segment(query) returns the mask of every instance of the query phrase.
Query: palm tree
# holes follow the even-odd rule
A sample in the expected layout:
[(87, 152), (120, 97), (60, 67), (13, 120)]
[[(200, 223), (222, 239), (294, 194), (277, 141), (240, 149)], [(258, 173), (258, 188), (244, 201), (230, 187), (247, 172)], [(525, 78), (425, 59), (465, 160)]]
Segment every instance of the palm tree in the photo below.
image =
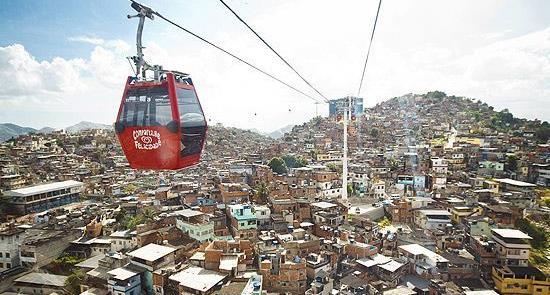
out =
[(269, 195), (269, 189), (266, 183), (265, 182), (261, 182), (255, 186), (255, 193), (257, 200), (258, 203), (263, 203), (263, 204), (267, 203), (268, 200), (267, 199)]
[(155, 220), (156, 216), (156, 212), (153, 210), (149, 208), (147, 208), (143, 210), (141, 215), (142, 215), (144, 223), (145, 222), (150, 222)]

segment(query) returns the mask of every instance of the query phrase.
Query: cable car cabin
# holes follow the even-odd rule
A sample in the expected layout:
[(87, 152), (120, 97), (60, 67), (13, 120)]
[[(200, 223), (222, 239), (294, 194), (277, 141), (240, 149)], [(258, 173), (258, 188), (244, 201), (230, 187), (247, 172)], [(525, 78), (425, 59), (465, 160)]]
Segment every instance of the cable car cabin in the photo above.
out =
[(125, 155), (131, 167), (135, 169), (174, 170), (194, 165), (199, 162), (205, 139), (207, 128), (205, 117), (198, 99), (191, 79), (187, 76), (181, 77), (168, 72), (161, 81), (138, 81), (133, 77), (128, 78), (115, 125), (115, 130)]

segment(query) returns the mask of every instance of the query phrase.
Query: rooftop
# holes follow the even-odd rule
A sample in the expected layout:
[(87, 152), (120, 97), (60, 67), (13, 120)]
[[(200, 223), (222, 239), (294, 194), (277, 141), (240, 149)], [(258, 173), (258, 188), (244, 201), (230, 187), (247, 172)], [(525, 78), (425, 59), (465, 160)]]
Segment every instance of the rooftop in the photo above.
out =
[(523, 239), (532, 239), (530, 236), (517, 229), (492, 229), (493, 232), (504, 238)]
[(178, 216), (182, 216), (188, 218), (199, 216), (204, 214), (202, 212), (190, 209), (185, 209), (177, 211), (171, 213), (171, 215)]
[(99, 254), (83, 261), (75, 265), (77, 267), (84, 268), (88, 268), (93, 269), (98, 267), (99, 265), (99, 260), (103, 259), (105, 256), (105, 254)]
[(115, 278), (114, 279), (123, 281), (128, 279), (134, 276), (140, 274), (138, 273), (133, 271), (125, 268), (117, 268), (107, 272), (109, 274), (113, 276)]
[(131, 252), (127, 254), (130, 255), (129, 256), (153, 262), (175, 251), (177, 249), (152, 243)]
[(207, 270), (203, 268), (194, 266), (191, 266), (169, 277), (169, 279), (178, 282), (181, 286), (195, 290), (205, 292), (209, 290), (223, 280), (227, 276), (225, 275), (211, 270)]
[(15, 282), (20, 283), (24, 283), (49, 286), (63, 287), (67, 276), (50, 274), (33, 272), (25, 275), (19, 278), (15, 279)]
[(531, 183), (524, 182), (516, 180), (508, 179), (509, 178), (504, 178), (502, 179), (494, 179), (496, 182), (503, 183), (515, 186), (526, 187), (536, 187), (536, 185)]
[(425, 210), (420, 210), (418, 211), (426, 215), (439, 215), (449, 216), (453, 215), (449, 212), (445, 210), (429, 209), (423, 209)]
[(421, 254), (431, 258), (437, 261), (438, 262), (448, 262), (448, 260), (436, 253), (418, 244), (407, 244), (409, 245), (405, 245), (399, 246), (399, 248), (414, 255), (421, 255)]
[(310, 205), (313, 206), (318, 207), (322, 209), (326, 209), (334, 207), (338, 206), (337, 205), (332, 203), (321, 201), (323, 202), (319, 202), (313, 203)]

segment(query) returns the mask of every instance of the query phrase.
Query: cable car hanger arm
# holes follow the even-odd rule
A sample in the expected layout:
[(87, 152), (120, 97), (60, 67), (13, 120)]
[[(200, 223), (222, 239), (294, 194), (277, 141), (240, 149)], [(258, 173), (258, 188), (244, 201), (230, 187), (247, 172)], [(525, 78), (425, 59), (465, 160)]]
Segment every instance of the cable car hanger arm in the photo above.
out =
[[(269, 73), (261, 69), (247, 61), (226, 50), (202, 37), (179, 25), (150, 8), (139, 3), (133, 0), (130, 0), (132, 8), (138, 12), (138, 14), (134, 16), (128, 16), (128, 18), (136, 17), (140, 17), (140, 23), (145, 20), (145, 17), (152, 19), (154, 15), (162, 19), (172, 25), (215, 48), (245, 64), (257, 71), (267, 76), (276, 81), (318, 103), (318, 100), (310, 95), (298, 89)], [(143, 58), (143, 54), (139, 55), (143, 47), (141, 47), (141, 37), (143, 26), (138, 26), (137, 40), (140, 40), (136, 44), (138, 48), (138, 56), (131, 57), (139, 68), (135, 71), (139, 73), (139, 70), (143, 64), (142, 75), (143, 79), (145, 79), (144, 71), (149, 70), (153, 70), (155, 73), (155, 78), (156, 80), (161, 73), (168, 72), (160, 66), (151, 66), (146, 63)], [(187, 76), (187, 74), (169, 71), (176, 74)]]

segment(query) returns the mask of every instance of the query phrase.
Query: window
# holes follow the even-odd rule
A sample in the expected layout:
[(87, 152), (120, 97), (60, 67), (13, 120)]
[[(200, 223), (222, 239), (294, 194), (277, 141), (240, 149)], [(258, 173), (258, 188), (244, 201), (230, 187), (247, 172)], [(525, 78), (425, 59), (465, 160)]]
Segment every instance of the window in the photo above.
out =
[(190, 89), (178, 88), (177, 91), (178, 103), (178, 107), (180, 115), (180, 121), (184, 127), (192, 127), (205, 126), (206, 124), (202, 110), (194, 90)]
[(10, 253), (8, 252), (6, 252), (5, 255), (6, 258), (10, 258)]
[(152, 88), (145, 88), (129, 90), (126, 97), (119, 120), (125, 126), (157, 126), (166, 125), (172, 121), (172, 111), (167, 88), (161, 87), (154, 87)]
[(4, 268), (4, 263), (0, 263), (0, 268)]
[(3, 256), (3, 253), (1, 251), (0, 253), (0, 258), (4, 257)]
[(192, 89), (177, 88), (177, 99), (180, 118), (180, 123), (182, 131), (182, 141), (183, 149), (181, 152), (183, 156), (191, 155), (199, 153), (206, 134), (206, 122), (200, 105), (194, 90)]
[(6, 268), (9, 268), (7, 269), (11, 268), (11, 263), (6, 263)]

